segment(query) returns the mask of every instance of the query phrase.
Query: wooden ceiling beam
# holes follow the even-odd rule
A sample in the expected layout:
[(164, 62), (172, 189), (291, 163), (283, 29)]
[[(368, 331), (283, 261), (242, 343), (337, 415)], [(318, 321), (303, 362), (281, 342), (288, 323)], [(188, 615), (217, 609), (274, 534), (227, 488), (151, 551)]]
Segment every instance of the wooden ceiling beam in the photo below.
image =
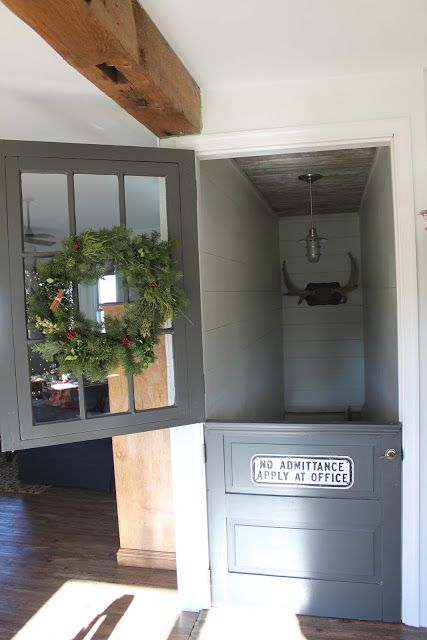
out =
[(147, 14), (136, 0), (42, 0), (2, 0), (4, 4), (33, 29), (72, 66), (141, 123), (159, 137), (196, 133), (201, 130), (201, 108), (200, 89)]

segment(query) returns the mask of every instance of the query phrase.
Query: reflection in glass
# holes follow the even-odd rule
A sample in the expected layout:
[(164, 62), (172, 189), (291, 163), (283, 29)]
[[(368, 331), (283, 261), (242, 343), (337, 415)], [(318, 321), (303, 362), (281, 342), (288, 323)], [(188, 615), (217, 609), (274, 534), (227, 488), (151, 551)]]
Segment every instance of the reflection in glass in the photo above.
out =
[(164, 334), (155, 348), (155, 353), (157, 357), (156, 361), (149, 366), (143, 373), (133, 377), (135, 409), (139, 411), (175, 405), (175, 384), (173, 354), (173, 336), (169, 334)]
[[(46, 262), (50, 260), (50, 258), (37, 258), (32, 256), (24, 258), (24, 280), (26, 303), (28, 302), (28, 298), (31, 291), (37, 284), (37, 277), (36, 273), (37, 265), (42, 262)], [(30, 327), (27, 319), (27, 334), (29, 339), (41, 339), (43, 335), (39, 331)]]
[(98, 294), (99, 304), (110, 303), (118, 301), (117, 280), (116, 274), (110, 274), (106, 275), (98, 281)]
[(92, 285), (84, 285), (78, 284), (78, 291), (79, 309), (86, 317), (94, 321), (100, 321), (98, 293), (98, 288), (96, 284)]
[(37, 353), (29, 351), (31, 391), (31, 399), (34, 424), (73, 419), (79, 418), (80, 414), (78, 390), (78, 382), (67, 375), (58, 374), (56, 362), (47, 362)]
[(56, 251), (62, 248), (61, 240), (69, 234), (69, 218), (68, 209), (67, 178), (65, 174), (31, 173), (21, 173), (22, 206), (22, 219), (24, 239), (24, 252), (35, 252)]
[(132, 229), (136, 233), (151, 233), (151, 231), (156, 230), (160, 232), (162, 239), (166, 240), (168, 236), (167, 221), (166, 194), (166, 181), (164, 177), (141, 176), (128, 176), (124, 177), (126, 216), (126, 224), (127, 228)]
[[(86, 415), (88, 418), (108, 414), (114, 414), (125, 413), (129, 411), (128, 379), (121, 367), (117, 367), (109, 372), (107, 379), (101, 382), (91, 383), (84, 378), (84, 387), (86, 407)], [(95, 286), (98, 303), (98, 321), (101, 321), (105, 314), (114, 317), (121, 317), (123, 310), (123, 302), (106, 301), (106, 298), (113, 296), (114, 288), (112, 285), (102, 285), (104, 291), (99, 291), (99, 283)], [(100, 302), (101, 298), (105, 301)]]
[(129, 412), (128, 385), (128, 380), (121, 367), (115, 369), (112, 369), (105, 381), (97, 382), (90, 382), (84, 378), (84, 389), (86, 408), (86, 417), (97, 417), (108, 414), (117, 414)]
[(112, 227), (120, 224), (119, 201), (118, 176), (112, 175), (74, 174), (75, 203), (76, 225), (77, 234), (88, 228), (97, 230), (103, 227)]
[(93, 285), (78, 285), (79, 307), (82, 313), (87, 317), (97, 322), (102, 323), (105, 311), (105, 305), (117, 306), (121, 314), (123, 305), (124, 293), (121, 283), (120, 274), (116, 274), (107, 268), (107, 273)]

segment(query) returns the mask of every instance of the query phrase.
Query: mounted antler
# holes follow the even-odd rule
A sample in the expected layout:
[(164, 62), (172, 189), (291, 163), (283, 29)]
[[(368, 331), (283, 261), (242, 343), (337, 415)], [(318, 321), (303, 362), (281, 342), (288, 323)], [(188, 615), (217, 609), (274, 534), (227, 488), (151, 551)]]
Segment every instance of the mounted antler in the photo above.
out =
[(359, 278), (358, 267), (355, 259), (349, 251), (348, 254), (351, 264), (351, 270), (350, 274), (349, 279), (346, 285), (335, 290), (343, 295), (342, 303), (347, 302), (347, 297), (349, 292), (352, 291), (358, 287), (358, 280)]
[(286, 268), (286, 263), (284, 260), (282, 269), (285, 287), (289, 290), (284, 295), (299, 297), (298, 304), (300, 304), (305, 300), (309, 306), (320, 305), (334, 305), (343, 304), (347, 302), (348, 293), (358, 287), (358, 269), (356, 261), (352, 254), (348, 253), (351, 265), (351, 270), (349, 279), (346, 285), (342, 286), (337, 282), (321, 283), (308, 283), (304, 290), (297, 288), (290, 278)]
[(283, 261), (282, 270), (285, 287), (289, 290), (283, 295), (292, 296), (297, 296), (300, 298), (297, 304), (300, 304), (306, 297), (308, 293), (305, 289), (298, 289), (291, 279), (287, 271), (286, 266), (286, 260)]

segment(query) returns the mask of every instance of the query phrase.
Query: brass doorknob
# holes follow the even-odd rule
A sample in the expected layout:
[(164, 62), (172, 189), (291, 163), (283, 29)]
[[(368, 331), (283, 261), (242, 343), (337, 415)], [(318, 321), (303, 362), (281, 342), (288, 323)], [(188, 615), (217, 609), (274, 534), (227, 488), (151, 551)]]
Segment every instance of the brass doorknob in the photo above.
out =
[(397, 455), (397, 454), (396, 450), (391, 448), (392, 449), (387, 449), (382, 456), (379, 457), (384, 458), (391, 460), (395, 459)]

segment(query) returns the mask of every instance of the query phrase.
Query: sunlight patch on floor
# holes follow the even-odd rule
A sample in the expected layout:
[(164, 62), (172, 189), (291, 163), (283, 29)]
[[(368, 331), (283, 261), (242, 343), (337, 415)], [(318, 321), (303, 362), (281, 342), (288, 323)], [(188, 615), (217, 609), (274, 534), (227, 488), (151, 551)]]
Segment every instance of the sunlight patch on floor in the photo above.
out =
[(102, 640), (134, 640), (143, 638), (148, 640), (168, 640), (171, 631), (181, 611), (176, 590), (78, 580), (72, 580), (65, 583), (39, 610), (11, 640)]
[(306, 640), (306, 636), (302, 633), (296, 615), (282, 611), (275, 607), (252, 607), (222, 605), (201, 613), (190, 639), (199, 640), (235, 640), (239, 638), (246, 640), (257, 640), (271, 638), (287, 640)]

